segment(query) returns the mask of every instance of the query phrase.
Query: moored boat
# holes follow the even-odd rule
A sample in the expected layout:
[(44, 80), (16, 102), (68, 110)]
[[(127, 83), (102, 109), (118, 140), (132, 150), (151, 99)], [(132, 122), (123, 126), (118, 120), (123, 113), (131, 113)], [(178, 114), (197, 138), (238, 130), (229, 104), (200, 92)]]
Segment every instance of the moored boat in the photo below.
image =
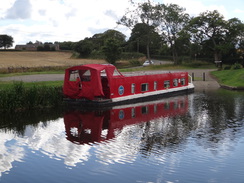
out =
[(143, 73), (137, 74), (126, 74), (124, 75), (117, 70), (116, 67), (110, 64), (89, 64), (85, 65), (71, 67), (65, 70), (65, 74), (63, 90), (65, 97), (65, 101), (69, 103), (87, 107), (101, 107), (125, 104), (135, 102), (139, 102), (158, 99), (164, 97), (176, 95), (184, 93), (189, 93), (194, 91), (194, 86), (190, 77), (187, 72), (173, 72), (153, 73), (147, 74)]

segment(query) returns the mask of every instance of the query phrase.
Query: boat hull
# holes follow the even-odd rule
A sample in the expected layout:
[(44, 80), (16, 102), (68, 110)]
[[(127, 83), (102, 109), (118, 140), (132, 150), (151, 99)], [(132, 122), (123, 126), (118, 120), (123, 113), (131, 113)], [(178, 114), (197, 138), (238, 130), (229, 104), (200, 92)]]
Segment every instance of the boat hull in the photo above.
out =
[(194, 88), (193, 84), (189, 84), (188, 86), (178, 88), (174, 88), (163, 90), (154, 91), (152, 92), (148, 92), (120, 97), (115, 98), (111, 99), (90, 100), (84, 99), (75, 99), (65, 98), (64, 101), (67, 105), (72, 106), (86, 108), (99, 108), (110, 107), (118, 105), (123, 105), (140, 102), (150, 101), (157, 100), (161, 98), (170, 97), (185, 94), (189, 94), (194, 92)]

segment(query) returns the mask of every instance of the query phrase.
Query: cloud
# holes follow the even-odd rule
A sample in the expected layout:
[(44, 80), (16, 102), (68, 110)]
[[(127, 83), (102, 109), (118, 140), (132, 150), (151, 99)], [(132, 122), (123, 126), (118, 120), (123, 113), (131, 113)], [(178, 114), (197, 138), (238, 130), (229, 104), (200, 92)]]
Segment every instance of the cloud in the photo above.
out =
[(28, 1), (30, 0), (16, 0), (12, 7), (11, 8), (7, 10), (6, 17), (4, 18), (11, 19), (27, 19), (31, 17), (31, 12), (32, 6), (30, 2)]

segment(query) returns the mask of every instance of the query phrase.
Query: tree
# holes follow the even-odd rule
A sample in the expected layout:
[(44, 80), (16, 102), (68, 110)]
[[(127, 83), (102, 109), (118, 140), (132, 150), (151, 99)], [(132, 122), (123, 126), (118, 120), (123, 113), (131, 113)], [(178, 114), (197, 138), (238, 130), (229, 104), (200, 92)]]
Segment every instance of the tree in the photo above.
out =
[(117, 40), (118, 40), (121, 45), (125, 43), (127, 41), (125, 40), (126, 36), (124, 34), (116, 30), (114, 30), (110, 29), (106, 31), (102, 34), (101, 38), (102, 38), (104, 42), (104, 44), (107, 39), (112, 39), (110, 38)]
[(85, 38), (85, 39), (78, 42), (74, 44), (74, 45), (73, 49), (80, 54), (80, 57), (88, 57), (92, 51), (93, 49), (93, 45), (91, 40), (89, 39), (91, 38)]
[(185, 14), (185, 9), (175, 4), (171, 4), (167, 5), (163, 4), (159, 4), (154, 8), (156, 9), (154, 19), (155, 17), (155, 22), (157, 22), (157, 26), (159, 29), (164, 40), (169, 44), (172, 51), (173, 59), (175, 64), (178, 64), (178, 55), (180, 49), (181, 51), (182, 47), (182, 40), (186, 40), (187, 42), (187, 35), (185, 31), (184, 33), (184, 28), (185, 28), (189, 21), (189, 16), (186, 12)]
[[(136, 9), (132, 10), (127, 10), (127, 11), (123, 17), (117, 22), (117, 24), (126, 26), (127, 27), (130, 29), (132, 29), (136, 24), (141, 23), (148, 25), (148, 27), (154, 26), (153, 18), (154, 14), (154, 7), (150, 1), (150, 0), (147, 1), (149, 2), (139, 3), (135, 6), (133, 7)], [(147, 37), (146, 45), (147, 53), (147, 57), (149, 61), (151, 61), (150, 50), (150, 42), (151, 42), (150, 38), (149, 34), (150, 35), (152, 29), (147, 29), (148, 32), (145, 32), (145, 36)], [(132, 0), (130, 4), (135, 5), (135, 4)]]
[(12, 36), (4, 35), (0, 35), (0, 48), (3, 47), (5, 48), (3, 49), (6, 49), (14, 45), (13, 44), (14, 41)]
[(202, 13), (198, 16), (192, 19), (189, 24), (188, 28), (192, 36), (192, 41), (201, 45), (207, 50), (211, 51), (214, 57), (214, 61), (218, 61), (222, 60), (222, 55), (227, 52), (234, 48), (239, 44), (237, 43), (241, 43), (241, 36), (243, 33), (244, 29), (244, 25), (241, 21), (236, 18), (228, 20), (229, 21), (224, 20), (224, 17), (216, 10), (212, 11), (207, 11)]
[(155, 28), (144, 23), (137, 23), (132, 30), (130, 38), (128, 41), (128, 45), (130, 46), (131, 50), (131, 51), (140, 52), (146, 54), (149, 49), (148, 48), (149, 45), (151, 54), (156, 54), (160, 47), (161, 39), (159, 35), (155, 30)]
[(107, 61), (112, 64), (115, 64), (116, 61), (120, 59), (122, 51), (121, 48), (120, 42), (117, 40), (112, 38), (105, 40), (105, 44), (103, 48), (103, 51), (105, 55)]
[(73, 48), (73, 46), (74, 42), (68, 41), (66, 42), (65, 40), (64, 42), (60, 42), (59, 45), (60, 50), (72, 50)]
[(127, 37), (122, 33), (116, 30), (110, 29), (108, 30), (103, 33), (95, 34), (91, 39), (94, 46), (95, 51), (96, 50), (99, 50), (104, 46), (107, 39), (115, 39), (119, 41), (121, 45), (125, 44), (126, 42), (125, 38)]

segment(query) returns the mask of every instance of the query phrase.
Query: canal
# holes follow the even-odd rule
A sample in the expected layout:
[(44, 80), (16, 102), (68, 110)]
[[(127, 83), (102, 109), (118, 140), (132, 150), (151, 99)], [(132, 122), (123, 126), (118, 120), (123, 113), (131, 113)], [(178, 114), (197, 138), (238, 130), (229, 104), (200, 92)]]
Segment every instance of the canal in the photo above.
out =
[(197, 92), (187, 95), (174, 97), (151, 102), (120, 106), (110, 109), (86, 111), (82, 109), (30, 111), (26, 113), (1, 114), (0, 123), (0, 183), (6, 183), (24, 182), (29, 183), (49, 182), (56, 183), (64, 182), (101, 183), (115, 182), (120, 183), (152, 183), (203, 182), (239, 183), (244, 181), (244, 93), (219, 89), (218, 90)]

